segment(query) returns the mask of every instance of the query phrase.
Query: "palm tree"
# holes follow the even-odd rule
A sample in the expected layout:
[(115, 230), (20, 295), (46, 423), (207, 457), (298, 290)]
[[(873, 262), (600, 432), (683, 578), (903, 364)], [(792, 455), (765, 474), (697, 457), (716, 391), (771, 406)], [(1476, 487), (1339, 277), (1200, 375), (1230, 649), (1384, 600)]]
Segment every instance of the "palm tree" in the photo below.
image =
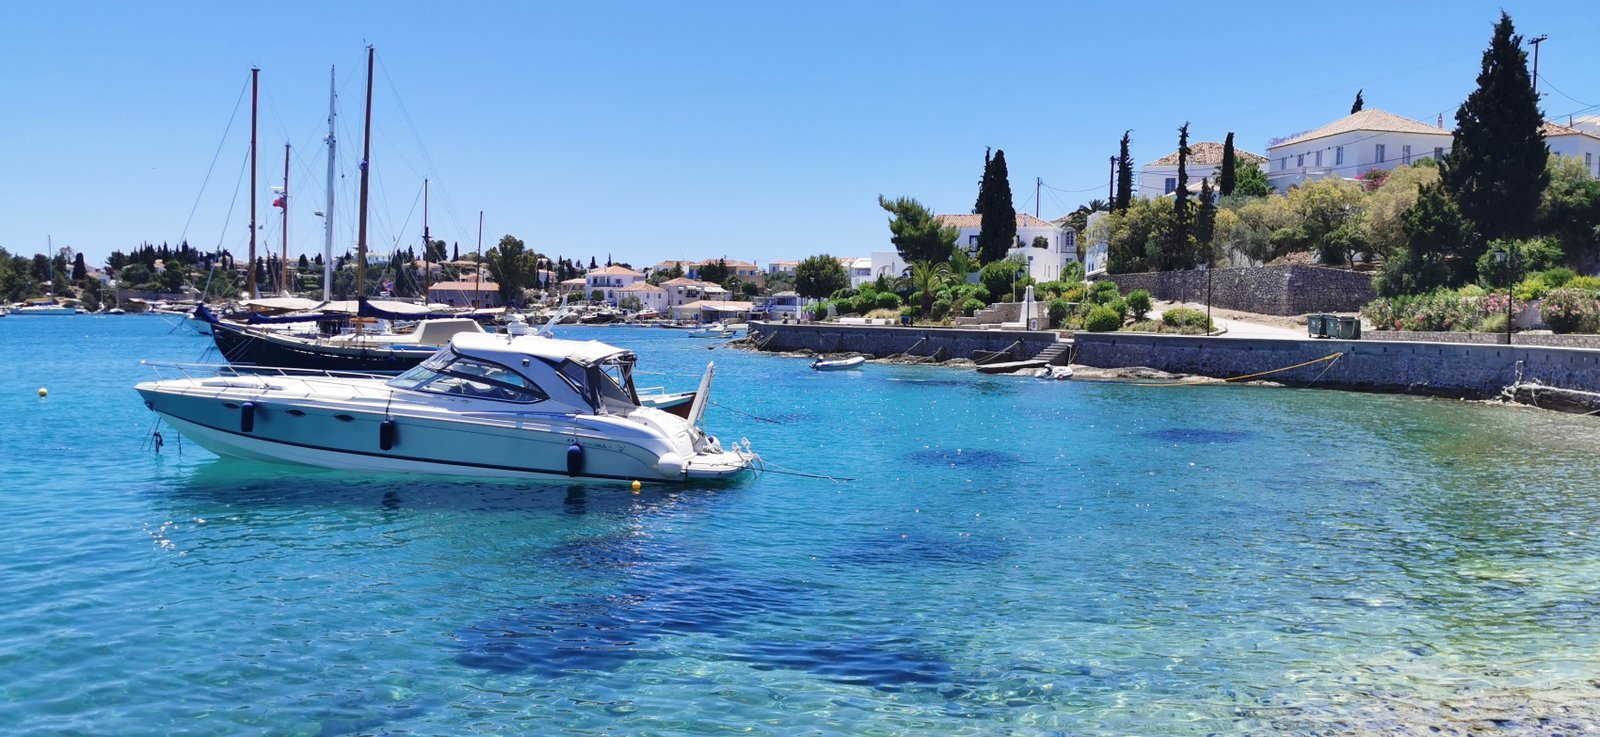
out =
[(912, 288), (921, 292), (921, 314), (927, 314), (932, 306), (934, 292), (950, 277), (950, 268), (946, 264), (929, 261), (914, 262), (908, 267), (907, 272)]
[(952, 249), (952, 253), (950, 257), (948, 270), (949, 276), (955, 283), (964, 283), (970, 274), (977, 270), (976, 259), (964, 249), (958, 246)]

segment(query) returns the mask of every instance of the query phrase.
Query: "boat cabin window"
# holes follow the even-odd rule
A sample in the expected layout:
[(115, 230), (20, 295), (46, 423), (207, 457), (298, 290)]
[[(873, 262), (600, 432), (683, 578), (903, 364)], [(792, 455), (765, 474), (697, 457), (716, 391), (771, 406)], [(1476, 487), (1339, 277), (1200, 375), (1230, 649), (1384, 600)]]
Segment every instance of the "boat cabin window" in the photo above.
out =
[(563, 360), (559, 362), (547, 361), (597, 413), (627, 414), (639, 406), (632, 383), (631, 372), (632, 358), (615, 358), (596, 365), (586, 366), (570, 360)]
[(548, 399), (547, 394), (523, 376), (503, 366), (487, 361), (441, 352), (414, 368), (389, 381), (388, 385), (395, 388), (509, 402), (532, 403)]

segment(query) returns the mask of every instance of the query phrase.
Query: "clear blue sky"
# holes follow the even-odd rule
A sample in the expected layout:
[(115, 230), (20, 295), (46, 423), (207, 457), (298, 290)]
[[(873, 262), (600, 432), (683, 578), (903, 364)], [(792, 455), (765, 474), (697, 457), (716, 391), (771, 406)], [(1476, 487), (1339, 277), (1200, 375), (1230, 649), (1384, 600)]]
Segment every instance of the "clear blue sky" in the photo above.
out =
[(1470, 89), (1502, 6), (1524, 35), (1550, 34), (1540, 56), (1545, 111), (1556, 118), (1600, 102), (1600, 15), (1592, 0), (1541, 2), (1145, 3), (726, 2), (639, 3), (65, 2), (7, 4), (0, 31), (0, 246), (27, 254), (45, 250), (46, 236), (87, 253), (92, 264), (145, 240), (245, 252), (247, 207), (241, 178), (248, 141), (248, 100), (236, 108), (253, 64), (261, 67), (260, 236), (276, 250), (280, 228), (268, 188), (282, 178), (284, 141), (294, 143), (290, 253), (321, 251), (325, 125), (329, 65), (338, 65), (342, 133), (336, 250), (352, 246), (364, 44), (377, 46), (372, 247), (419, 243), (421, 179), (434, 178), (433, 234), (471, 250), (483, 209), (486, 247), (510, 232), (544, 253), (651, 264), (665, 258), (729, 257), (763, 261), (816, 254), (863, 255), (888, 244), (877, 194), (914, 196), (939, 212), (967, 212), (974, 201), (985, 145), (1005, 149), (1017, 208), (1032, 213), (1035, 177), (1047, 183), (1040, 214), (1051, 219), (1106, 191), (1107, 161), (1124, 129), (1132, 129), (1136, 163), (1174, 151), (1178, 125), (1190, 121), (1193, 140), (1220, 140), (1231, 129), (1240, 148), (1261, 152), (1267, 140), (1341, 118), (1359, 87), (1368, 105), (1418, 120), (1451, 115)]

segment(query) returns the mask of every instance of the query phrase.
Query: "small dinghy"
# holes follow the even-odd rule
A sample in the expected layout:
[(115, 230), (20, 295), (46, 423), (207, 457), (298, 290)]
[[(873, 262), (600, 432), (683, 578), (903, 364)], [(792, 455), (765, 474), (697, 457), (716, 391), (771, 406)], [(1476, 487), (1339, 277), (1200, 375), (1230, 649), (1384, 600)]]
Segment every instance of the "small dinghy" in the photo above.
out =
[(1059, 366), (1053, 365), (1036, 369), (1032, 374), (1036, 378), (1051, 380), (1066, 380), (1072, 378), (1073, 373), (1069, 366)]
[(865, 357), (859, 356), (848, 357), (850, 358), (827, 360), (819, 358), (813, 361), (810, 368), (820, 371), (829, 371), (857, 369), (866, 362)]

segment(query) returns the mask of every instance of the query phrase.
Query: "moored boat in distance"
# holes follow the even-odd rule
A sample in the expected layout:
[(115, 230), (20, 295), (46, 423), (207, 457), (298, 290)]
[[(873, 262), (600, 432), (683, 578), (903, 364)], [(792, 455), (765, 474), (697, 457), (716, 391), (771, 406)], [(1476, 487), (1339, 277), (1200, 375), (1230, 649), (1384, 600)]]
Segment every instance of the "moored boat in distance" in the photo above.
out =
[(186, 437), (218, 455), (365, 472), (410, 472), (520, 478), (589, 478), (670, 482), (733, 478), (757, 469), (761, 460), (745, 446), (726, 448), (700, 428), (715, 367), (709, 364), (686, 419), (641, 404), (632, 379), (635, 353), (595, 341), (568, 341), (532, 335), (511, 337), (465, 332), (420, 365), (396, 378), (285, 371), (249, 374), (214, 366), (202, 375), (198, 366), (151, 364), (158, 370), (178, 370), (185, 377), (142, 383), (135, 387), (147, 404)]
[(816, 358), (810, 366), (813, 370), (822, 371), (833, 371), (859, 369), (866, 361), (865, 357), (859, 356), (853, 356), (848, 358), (838, 359), (831, 359)]
[(11, 314), (19, 316), (72, 315), (78, 314), (77, 308), (69, 305), (62, 304), (53, 299), (44, 299), (42, 300), (30, 300), (12, 310)]

